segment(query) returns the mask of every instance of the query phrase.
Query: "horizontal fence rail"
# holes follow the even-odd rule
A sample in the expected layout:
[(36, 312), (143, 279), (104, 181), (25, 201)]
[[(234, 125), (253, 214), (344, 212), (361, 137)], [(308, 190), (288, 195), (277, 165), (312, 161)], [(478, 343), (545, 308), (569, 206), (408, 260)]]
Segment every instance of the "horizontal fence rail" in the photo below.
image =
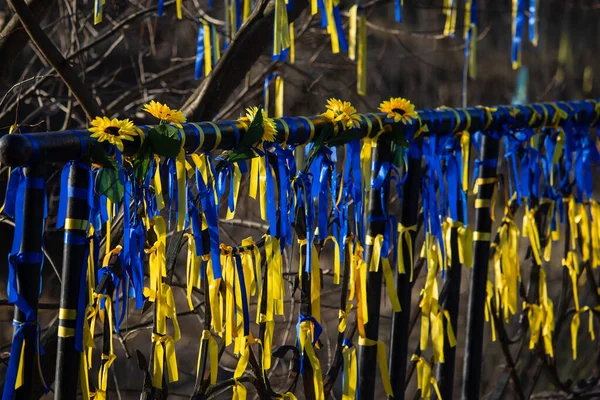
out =
[[(488, 107), (452, 108), (418, 111), (419, 121), (415, 122), (416, 126), (409, 126), (413, 130), (427, 125), (430, 132), (437, 133), (459, 132), (463, 130), (476, 131), (485, 129), (492, 131), (505, 125), (508, 130), (526, 127), (536, 128), (544, 126), (554, 126), (555, 116), (558, 111), (573, 112), (572, 119), (581, 124), (587, 124), (598, 121), (596, 101), (592, 100), (579, 101)], [(0, 139), (0, 163), (11, 166), (19, 166), (42, 162), (57, 162), (78, 159), (85, 155), (91, 141), (88, 130), (69, 130), (69, 131), (38, 133), (32, 136), (8, 135)], [(235, 121), (219, 121), (215, 122), (184, 123), (182, 129), (185, 136), (183, 146), (187, 153), (214, 150), (227, 150), (234, 149), (245, 131), (244, 125)], [(332, 125), (327, 119), (321, 116), (311, 117), (290, 117), (276, 118), (276, 142), (292, 145), (301, 145), (313, 142), (319, 137), (323, 127)], [(380, 124), (393, 124), (392, 119), (387, 119), (384, 113), (361, 114), (360, 126), (356, 129), (363, 137), (368, 135)], [(134, 155), (140, 145), (139, 141), (125, 142), (124, 155)], [(140, 126), (141, 130), (148, 131), (150, 126)], [(541, 116), (532, 120), (533, 115)], [(405, 127), (400, 123), (394, 123), (401, 127)]]
[[(275, 118), (275, 126), (277, 147), (267, 142), (251, 163), (249, 192), (261, 203), (261, 214), (269, 230), (260, 240), (247, 239), (238, 246), (221, 243), (219, 232), (219, 201), (228, 192), (228, 220), (235, 213), (240, 181), (248, 169), (242, 161), (230, 169), (214, 168), (211, 150), (235, 150), (246, 133), (246, 124), (239, 121), (185, 123), (179, 128), (180, 156), (164, 160), (151, 154), (147, 174), (140, 180), (122, 161), (139, 153), (143, 138), (126, 141), (122, 152), (106, 146), (120, 168), (116, 173), (124, 191), (116, 202), (93, 190), (102, 166), (91, 166), (90, 149), (96, 142), (87, 130), (5, 135), (0, 138), (0, 163), (12, 167), (3, 211), (16, 225), (9, 261), (8, 301), (15, 305), (14, 332), (3, 398), (31, 398), (33, 376), (38, 373), (46, 391), (37, 314), (44, 228), (47, 212), (44, 164), (64, 162), (57, 227), (65, 229), (56, 364), (53, 374), (55, 399), (106, 397), (110, 371), (116, 356), (111, 337), (119, 333), (131, 297), (137, 309), (145, 310), (154, 303), (150, 361), (138, 362), (144, 373), (143, 396), (150, 399), (168, 395), (168, 386), (179, 379), (175, 348), (181, 336), (172, 285), (177, 253), (187, 244), (186, 295), (192, 311), (194, 288), (202, 292), (204, 313), (193, 398), (203, 399), (230, 386), (237, 399), (246, 399), (246, 385), (251, 382), (260, 398), (295, 398), (293, 393), (274, 389), (267, 373), (274, 357), (282, 359), (293, 347), (306, 399), (322, 399), (334, 390), (339, 375), (344, 398), (374, 399), (386, 393), (389, 398), (404, 399), (406, 388), (416, 370), (419, 396), (453, 398), (457, 332), (465, 336), (461, 398), (480, 399), (485, 320), (490, 320), (494, 337), (498, 334), (518, 398), (526, 398), (511, 354), (504, 320), (516, 312), (518, 296), (524, 301), (519, 329), (532, 332), (529, 347), (537, 349), (546, 368), (553, 368), (554, 346), (564, 319), (572, 318), (571, 332), (578, 332), (580, 314), (591, 313), (591, 306), (580, 307), (576, 281), (584, 269), (595, 286), (594, 269), (600, 265), (600, 206), (593, 199), (593, 172), (600, 159), (588, 132), (600, 120), (600, 105), (594, 100), (521, 105), (420, 110), (412, 121), (395, 121), (384, 114), (360, 114), (359, 126), (335, 133), (354, 137), (344, 144), (343, 163), (327, 146), (317, 147), (322, 135), (338, 127), (323, 116)], [(333, 361), (326, 371), (319, 360), (319, 335), (323, 332), (320, 294), (325, 278), (319, 257), (329, 240), (335, 244), (333, 282), (341, 288), (338, 332)], [(299, 258), (297, 281), (301, 296), (295, 346), (274, 347), (275, 322), (283, 315), (285, 294), (291, 294), (284, 278), (284, 250), (295, 246)], [(550, 262), (550, 243), (558, 240), (561, 223), (566, 227), (563, 296), (556, 311), (548, 294), (544, 264)], [(524, 204), (522, 236), (529, 239), (528, 258), (533, 260), (527, 289), (517, 290), (520, 274), (517, 250), (519, 231), (514, 221), (514, 209)], [(239, 362), (230, 380), (217, 382), (220, 353), (231, 344)], [(466, 329), (458, 326), (461, 274), (471, 268)], [(102, 318), (103, 336), (97, 382), (91, 379), (95, 318)], [(392, 307), (390, 344), (380, 340), (382, 296), (388, 299)], [(506, 207), (502, 221), (495, 221), (494, 212), (499, 183), (504, 186)], [(413, 308), (411, 291), (422, 270), (425, 280), (418, 307)], [(421, 328), (418, 347), (411, 353), (409, 338), (419, 316)], [(402, 198), (398, 219), (391, 207), (393, 191)], [(250, 315), (250, 297), (258, 301), (256, 323)], [(415, 244), (422, 229), (425, 243), (420, 253)], [(474, 205), (474, 221), (467, 224), (469, 203)], [(498, 162), (503, 141), (507, 166)], [(556, 378), (557, 388), (577, 392)], [(565, 296), (572, 289), (574, 311)], [(403, 146), (396, 141), (401, 134), (408, 139)], [(473, 182), (474, 203), (467, 195)], [(308, 158), (303, 147), (313, 142)], [(139, 126), (147, 135), (152, 126)], [(167, 233), (179, 233), (167, 242)], [(445, 283), (438, 289), (438, 274)]]

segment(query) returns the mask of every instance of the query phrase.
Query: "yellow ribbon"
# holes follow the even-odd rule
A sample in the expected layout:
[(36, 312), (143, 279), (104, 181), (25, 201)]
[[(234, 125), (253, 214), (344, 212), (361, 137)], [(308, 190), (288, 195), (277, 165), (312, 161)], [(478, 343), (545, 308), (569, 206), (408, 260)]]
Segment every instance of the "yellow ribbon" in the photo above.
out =
[(357, 30), (357, 17), (358, 5), (356, 4), (351, 6), (349, 10), (349, 33), (348, 54), (348, 58), (353, 61), (356, 59)]
[(340, 284), (340, 252), (339, 245), (335, 237), (331, 235), (327, 237), (323, 243), (323, 247), (330, 239), (334, 244), (334, 276), (333, 283), (336, 284)]
[(431, 386), (433, 386), (437, 396), (437, 398), (441, 400), (442, 398), (437, 382), (434, 377), (431, 376), (432, 368), (430, 364), (422, 357), (416, 355), (411, 356), (411, 361), (417, 361), (417, 373), (418, 387), (421, 391), (421, 398), (427, 399), (431, 399)]
[(366, 95), (367, 89), (367, 39), (366, 16), (362, 13), (359, 18), (358, 29), (358, 46), (357, 77), (357, 93), (362, 96)]
[(201, 286), (200, 277), (200, 273), (201, 257), (196, 256), (196, 247), (194, 237), (192, 234), (185, 234), (188, 240), (187, 245), (187, 258), (186, 269), (187, 295), (188, 305), (191, 311), (194, 309), (192, 299), (193, 287), (200, 288)]
[(588, 262), (590, 259), (590, 250), (591, 246), (590, 229), (590, 221), (586, 205), (582, 204), (577, 204), (577, 213), (575, 217), (575, 222), (579, 228), (579, 235), (581, 238), (581, 253), (583, 262)]
[(590, 200), (590, 206), (592, 219), (591, 226), (591, 232), (592, 254), (592, 267), (597, 268), (600, 264), (600, 206), (595, 200)]
[(536, 208), (529, 209), (529, 208), (525, 212), (523, 219), (523, 228), (522, 226), (523, 237), (528, 237), (530, 241), (530, 245), (537, 265), (541, 265), (542, 263), (540, 253), (541, 255), (541, 246), (539, 236), (539, 234), (535, 220)]
[(152, 342), (154, 343), (153, 382), (155, 387), (162, 388), (162, 384), (165, 355), (166, 357), (169, 382), (174, 382), (178, 380), (178, 372), (175, 348), (175, 339), (167, 334), (163, 336), (153, 333), (152, 336)]
[(342, 395), (342, 400), (353, 400), (356, 398), (357, 378), (357, 364), (356, 349), (352, 346), (343, 346), (342, 352), (343, 360), (343, 381), (342, 386), (343, 390)]
[(589, 313), (588, 320), (588, 331), (592, 340), (595, 340), (595, 335), (593, 327), (593, 322), (594, 318), (593, 311), (589, 306), (585, 306), (578, 310), (576, 310), (572, 320), (570, 328), (571, 330), (571, 338), (572, 344), (573, 360), (577, 360), (577, 337), (580, 324), (580, 314), (587, 312)]
[(218, 369), (218, 362), (219, 364), (218, 355), (219, 351), (217, 342), (211, 334), (209, 330), (203, 330), (200, 341), (200, 345), (198, 359), (197, 364), (196, 375), (198, 376), (200, 369), (200, 365), (203, 346), (207, 343), (208, 345), (208, 351), (207, 355), (209, 356), (210, 364), (210, 384), (215, 384), (217, 379)]
[(377, 346), (377, 356), (382, 380), (385, 392), (389, 396), (393, 396), (389, 374), (387, 362), (386, 347), (383, 342), (379, 341), (372, 340), (362, 336), (359, 336), (358, 345), (361, 346)]
[(301, 354), (302, 355), (306, 354), (310, 362), (313, 372), (313, 382), (316, 400), (325, 400), (322, 373), (319, 360), (314, 350), (312, 342), (313, 342), (312, 322), (305, 320), (300, 323), (300, 329), (299, 338)]
[(353, 307), (352, 303), (348, 302), (347, 302), (345, 310), (340, 309), (339, 312), (339, 317), (338, 332), (342, 333), (346, 331), (347, 325), (347, 320), (349, 312), (351, 311)]
[(399, 223), (397, 228), (399, 236), (399, 239), (397, 247), (398, 273), (406, 273), (406, 267), (404, 263), (403, 244), (406, 243), (406, 247), (408, 248), (409, 254), (410, 281), (412, 282), (413, 278), (413, 269), (414, 265), (413, 252), (413, 243), (411, 231), (416, 232), (417, 225), (414, 225), (407, 227), (400, 223)]

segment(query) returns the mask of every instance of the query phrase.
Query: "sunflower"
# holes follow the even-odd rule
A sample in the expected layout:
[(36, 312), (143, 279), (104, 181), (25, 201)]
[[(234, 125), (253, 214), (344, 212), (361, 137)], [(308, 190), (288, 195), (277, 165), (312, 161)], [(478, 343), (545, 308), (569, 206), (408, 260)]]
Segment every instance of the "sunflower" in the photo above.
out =
[[(267, 117), (264, 109), (261, 109), (262, 113), (263, 121), (263, 127), (264, 129), (262, 137), (262, 141), (274, 142), (276, 132), (275, 123), (273, 119)], [(252, 123), (259, 109), (259, 108), (255, 106), (246, 108), (246, 115), (240, 118), (238, 121), (245, 125), (247, 130)]]
[(320, 114), (331, 122), (337, 122), (341, 121), (343, 126), (343, 130), (350, 129), (360, 126), (360, 117), (357, 113), (355, 108), (351, 104), (350, 102), (338, 100), (338, 99), (332, 98), (328, 100), (326, 107), (326, 113)]
[(180, 110), (172, 109), (166, 105), (153, 100), (148, 103), (144, 105), (143, 110), (147, 112), (153, 116), (161, 120), (161, 122), (171, 123), (180, 128), (182, 128), (181, 122), (182, 123), (186, 122), (186, 118)]
[(418, 118), (418, 114), (415, 110), (415, 106), (408, 100), (403, 98), (390, 98), (390, 101), (384, 101), (379, 105), (379, 110), (386, 113), (388, 118), (393, 118), (395, 123), (401, 121), (404, 125), (408, 124), (412, 124), (413, 120)]
[(123, 151), (123, 140), (133, 141), (135, 136), (140, 136), (140, 131), (129, 119), (121, 120), (114, 118), (112, 120), (106, 117), (96, 117), (91, 123), (92, 127), (88, 129), (92, 133), (91, 137), (96, 139), (100, 142), (107, 141), (112, 144), (117, 146), (120, 151)]

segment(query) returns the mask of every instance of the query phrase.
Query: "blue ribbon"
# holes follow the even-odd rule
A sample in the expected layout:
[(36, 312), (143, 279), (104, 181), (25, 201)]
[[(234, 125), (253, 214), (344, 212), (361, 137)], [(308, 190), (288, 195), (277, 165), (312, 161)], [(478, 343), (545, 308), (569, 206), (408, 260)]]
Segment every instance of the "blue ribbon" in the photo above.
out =
[(199, 30), (197, 40), (197, 46), (195, 62), (195, 78), (196, 80), (203, 76), (203, 68), (204, 46), (204, 37), (205, 33), (204, 31), (204, 27), (201, 22), (199, 25)]
[(203, 210), (206, 218), (210, 239), (210, 248), (214, 279), (218, 279), (222, 277), (222, 273), (220, 261), (220, 249), (217, 214), (217, 207), (215, 203), (212, 187), (213, 186), (205, 184), (201, 173), (196, 169), (196, 181)]
[[(15, 388), (20, 361), (21, 350), (25, 339), (26, 327), (30, 327), (34, 329), (35, 333), (34, 338), (34, 345), (37, 357), (44, 354), (44, 353), (40, 340), (40, 333), (41, 335), (39, 324), (34, 320), (22, 323), (13, 320), (13, 325), (17, 328), (14, 333), (11, 348), (7, 371), (4, 384), (2, 398), (8, 400), (12, 400), (15, 394), (16, 388)], [(44, 393), (47, 394), (49, 389), (42, 371), (40, 370), (39, 371), (43, 386)]]
[[(299, 317), (296, 328), (297, 328), (297, 345), (301, 352), (302, 351), (299, 340), (300, 336), (300, 327), (302, 322), (307, 321), (311, 322), (313, 325), (313, 336), (312, 345), (314, 346), (321, 334), (323, 329), (316, 319), (312, 316), (305, 315), (299, 312)], [(301, 374), (304, 374), (304, 363), (303, 361), (304, 357), (300, 356), (300, 370)]]

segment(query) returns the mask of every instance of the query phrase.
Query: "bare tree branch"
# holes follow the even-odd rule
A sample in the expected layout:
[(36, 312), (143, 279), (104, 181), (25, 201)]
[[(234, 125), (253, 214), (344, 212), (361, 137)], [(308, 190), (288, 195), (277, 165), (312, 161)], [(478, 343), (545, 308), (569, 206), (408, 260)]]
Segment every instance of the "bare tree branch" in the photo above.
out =
[[(248, 72), (272, 40), (272, 36), (274, 13), (274, 6), (266, 0), (262, 0), (257, 6), (249, 18), (242, 26), (229, 45), (226, 51), (215, 68), (183, 105), (182, 110), (189, 120), (200, 121), (213, 119), (230, 95), (245, 77)], [(293, 2), (293, 9), (288, 13), (289, 22), (293, 22), (308, 5), (307, 0), (299, 0)]]
[(39, 50), (61, 77), (76, 98), (90, 120), (95, 117), (103, 114), (91, 91), (80, 79), (77, 73), (68, 63), (54, 44), (44, 32), (40, 26), (36, 21), (35, 17), (23, 0), (7, 0), (14, 10), (31, 39)]

